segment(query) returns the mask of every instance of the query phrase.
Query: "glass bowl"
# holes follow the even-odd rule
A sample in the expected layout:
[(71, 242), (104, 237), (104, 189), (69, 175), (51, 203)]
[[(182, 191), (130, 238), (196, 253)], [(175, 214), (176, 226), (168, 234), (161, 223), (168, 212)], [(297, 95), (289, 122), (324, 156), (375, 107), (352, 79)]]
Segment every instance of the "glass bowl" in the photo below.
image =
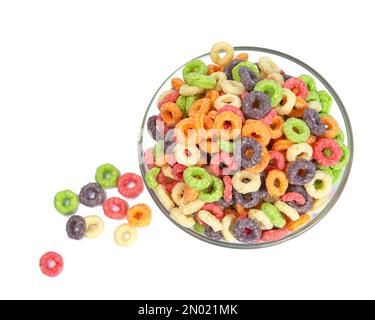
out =
[[(322, 209), (318, 212), (313, 213), (311, 221), (295, 231), (290, 233), (283, 238), (275, 241), (267, 242), (259, 242), (248, 244), (213, 240), (190, 229), (185, 228), (180, 225), (171, 218), (168, 211), (164, 208), (153, 189), (148, 188), (149, 193), (162, 213), (176, 226), (192, 236), (208, 243), (224, 247), (242, 249), (250, 249), (267, 247), (281, 243), (296, 237), (308, 230), (318, 223), (333, 207), (340, 196), (347, 182), (351, 168), (353, 159), (353, 138), (351, 124), (346, 110), (340, 98), (330, 84), (315, 70), (305, 63), (291, 56), (284, 53), (269, 49), (243, 46), (245, 47), (234, 47), (236, 54), (243, 52), (248, 53), (249, 57), (249, 61), (256, 62), (262, 56), (268, 56), (285, 71), (288, 75), (298, 76), (302, 74), (307, 74), (311, 75), (316, 79), (317, 90), (325, 90), (329, 92), (333, 98), (333, 102), (330, 114), (336, 119), (339, 124), (341, 129), (345, 132), (345, 143), (348, 147), (350, 151), (350, 159), (343, 171), (339, 182), (335, 184), (329, 196), (329, 200)], [(175, 77), (182, 77), (182, 70), (184, 66), (181, 66), (168, 77), (161, 85), (153, 96), (149, 105), (145, 112), (141, 127), (138, 143), (138, 148), (140, 168), (144, 180), (148, 169), (143, 160), (144, 151), (149, 148), (154, 146), (155, 142), (150, 136), (147, 131), (147, 119), (151, 116), (158, 113), (157, 101), (160, 94), (165, 91), (171, 89), (170, 80)], [(194, 59), (200, 59), (207, 64), (212, 63), (210, 59), (210, 54), (206, 53)]]

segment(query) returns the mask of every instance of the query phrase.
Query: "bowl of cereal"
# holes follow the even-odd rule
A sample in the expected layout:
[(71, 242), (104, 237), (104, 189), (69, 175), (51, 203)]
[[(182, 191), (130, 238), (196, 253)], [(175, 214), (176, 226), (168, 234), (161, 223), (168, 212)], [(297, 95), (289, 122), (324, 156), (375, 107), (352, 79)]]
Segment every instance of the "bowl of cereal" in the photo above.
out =
[(247, 249), (265, 247), (281, 243), (302, 234), (318, 223), (332, 208), (341, 195), (349, 176), (353, 158), (353, 135), (348, 115), (340, 98), (328, 82), (316, 71), (305, 63), (287, 54), (273, 50), (254, 47), (233, 47), (223, 41), (215, 44), (210, 52), (193, 59), (174, 71), (161, 85), (154, 95), (145, 113), (138, 142), (138, 147), (141, 172), (151, 196), (164, 215), (182, 230), (199, 239), (209, 243), (226, 247)]

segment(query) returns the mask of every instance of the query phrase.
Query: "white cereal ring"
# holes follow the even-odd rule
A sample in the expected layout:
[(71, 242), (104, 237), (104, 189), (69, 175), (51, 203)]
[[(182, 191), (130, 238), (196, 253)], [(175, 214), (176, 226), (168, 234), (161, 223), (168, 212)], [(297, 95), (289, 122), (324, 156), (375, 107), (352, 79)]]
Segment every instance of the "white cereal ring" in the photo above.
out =
[(162, 185), (159, 184), (155, 189), (155, 191), (156, 195), (163, 206), (166, 210), (170, 211), (171, 209), (175, 207), (175, 203), (171, 200), (168, 194)]
[(223, 226), (219, 219), (218, 219), (211, 213), (205, 210), (200, 210), (197, 214), (199, 218), (200, 219), (206, 224), (212, 228), (214, 232), (217, 232), (222, 230), (223, 228)]
[(270, 58), (268, 57), (261, 57), (259, 60), (259, 67), (260, 69), (266, 76), (273, 73), (280, 73), (280, 69), (276, 63)]
[(172, 173), (172, 167), (167, 164), (161, 167), (162, 171), (165, 176), (174, 180), (176, 179)]
[(236, 107), (240, 109), (242, 104), (241, 100), (237, 95), (231, 94), (225, 94), (223, 95), (218, 97), (215, 101), (214, 106), (216, 110), (218, 110), (224, 106), (226, 105), (230, 105)]
[(282, 86), (283, 88), (284, 84), (284, 80), (283, 76), (279, 73), (274, 72), (269, 74), (266, 77), (266, 79), (272, 80), (276, 82)]
[(122, 224), (115, 230), (114, 237), (115, 241), (118, 245), (123, 247), (127, 247), (134, 243), (136, 241), (137, 237), (137, 230), (135, 227), (131, 226), (128, 224)]
[[(218, 42), (213, 45), (210, 53), (211, 59), (214, 63), (220, 66), (224, 66), (232, 60), (234, 56), (234, 48), (229, 44), (225, 42)], [(220, 52), (225, 52), (225, 53), (224, 57), (220, 57)]]
[(231, 242), (235, 242), (237, 241), (232, 232), (231, 231), (232, 227), (236, 217), (235, 216), (234, 214), (227, 214), (222, 220), (221, 222), (223, 227), (221, 233), (222, 231), (223, 238), (227, 241)]
[(296, 209), (290, 206), (286, 203), (282, 201), (278, 201), (274, 203), (274, 204), (277, 209), (284, 214), (290, 219), (293, 221), (296, 221), (300, 219), (300, 216)]
[(246, 194), (252, 192), (258, 191), (260, 189), (261, 185), (261, 181), (260, 174), (256, 174), (249, 172), (245, 170), (241, 170), (243, 171), (239, 171), (233, 176), (232, 181), (233, 188), (237, 191), (242, 194)]
[(178, 182), (173, 188), (171, 194), (171, 196), (173, 200), (177, 206), (181, 205), (183, 202), (183, 196), (185, 187), (185, 183), (183, 182)]
[(104, 223), (102, 219), (99, 216), (93, 215), (83, 218), (85, 219), (86, 229), (84, 236), (87, 238), (94, 238), (99, 236), (103, 231), (104, 227)]
[(227, 80), (227, 77), (225, 73), (223, 72), (215, 72), (211, 74), (210, 77), (214, 78), (216, 82), (216, 85), (215, 90), (220, 91), (222, 91), (222, 83)]
[[(178, 163), (183, 165), (187, 167), (196, 165), (200, 160), (201, 156), (200, 150), (194, 145), (186, 146), (182, 144), (177, 144), (175, 147), (174, 151), (174, 155), (177, 162)], [(188, 151), (187, 153), (184, 151)]]
[(309, 161), (312, 160), (313, 154), (313, 148), (307, 143), (299, 143), (293, 145), (287, 149), (286, 157), (289, 162), (293, 162), (297, 160), (298, 159), (304, 159)]
[(292, 91), (289, 89), (283, 88), (283, 93), (282, 93), (284, 104), (282, 105), (276, 106), (275, 109), (278, 115), (287, 115), (291, 112), (294, 107), (296, 103), (296, 96), (293, 91)]
[(186, 228), (192, 229), (193, 228), (195, 224), (195, 220), (194, 218), (190, 216), (186, 216), (182, 214), (180, 210), (177, 208), (173, 208), (170, 212), (170, 217), (176, 221), (177, 223)]
[(322, 171), (318, 170), (315, 176), (312, 181), (305, 185), (305, 188), (309, 195), (315, 199), (321, 199), (329, 195), (330, 192), (332, 188), (332, 177), (328, 174)]
[(191, 215), (199, 211), (205, 204), (205, 202), (198, 199), (195, 200), (190, 202), (186, 204), (184, 203), (182, 203), (179, 207), (180, 210), (183, 215)]
[(189, 96), (201, 94), (204, 92), (204, 89), (199, 87), (193, 86), (191, 86), (186, 84), (182, 86), (181, 86), (179, 90), (180, 95), (183, 96)]
[(224, 80), (226, 81), (222, 81), (221, 86), (224, 93), (229, 94), (233, 94), (239, 96), (245, 91), (245, 89), (244, 85), (240, 82), (233, 80)]
[(273, 225), (271, 221), (267, 215), (261, 210), (254, 209), (250, 209), (248, 214), (249, 218), (251, 218), (255, 220), (259, 225), (262, 231), (263, 230), (271, 230), (273, 227)]
[(320, 102), (316, 101), (312, 101), (308, 102), (308, 108), (313, 109), (318, 112), (318, 113), (322, 111), (322, 104)]
[(324, 207), (325, 205), (328, 201), (328, 196), (327, 196), (320, 199), (315, 199), (313, 203), (313, 205), (310, 211), (313, 213), (317, 213), (321, 211)]

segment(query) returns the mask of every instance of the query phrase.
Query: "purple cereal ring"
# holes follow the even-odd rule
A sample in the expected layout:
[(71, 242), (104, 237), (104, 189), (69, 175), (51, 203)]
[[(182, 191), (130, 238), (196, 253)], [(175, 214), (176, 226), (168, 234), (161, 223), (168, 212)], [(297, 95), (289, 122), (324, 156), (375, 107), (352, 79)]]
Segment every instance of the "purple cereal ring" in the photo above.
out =
[(296, 186), (290, 186), (287, 191), (288, 192), (292, 192), (301, 194), (304, 198), (305, 199), (305, 203), (303, 205), (299, 205), (294, 201), (287, 202), (290, 206), (297, 210), (298, 214), (303, 214), (307, 212), (312, 208), (313, 204), (313, 199), (307, 192), (304, 187)]
[(308, 108), (304, 111), (304, 115), (303, 119), (306, 123), (310, 129), (312, 134), (319, 137), (324, 135), (326, 131), (325, 125), (322, 122), (318, 112), (316, 110)]
[(261, 120), (271, 109), (271, 105), (270, 98), (267, 94), (258, 91), (254, 91), (247, 94), (245, 94), (242, 107), (243, 113), (246, 119), (250, 119)]
[(290, 163), (287, 167), (287, 176), (290, 184), (292, 185), (303, 186), (311, 181), (312, 181), (315, 176), (316, 172), (316, 168), (313, 162), (303, 159), (301, 159)]
[[(261, 161), (262, 157), (262, 147), (255, 139), (249, 138), (244, 138), (241, 143), (241, 166), (244, 168), (250, 168), (255, 166)], [(250, 148), (252, 152), (250, 157), (248, 153), (248, 152)]]
[(160, 135), (158, 131), (158, 129), (156, 125), (157, 117), (157, 115), (154, 115), (149, 118), (148, 117), (147, 124), (147, 129), (151, 137), (155, 140), (157, 140), (157, 139)]
[(220, 199), (217, 203), (220, 207), (224, 209), (225, 208), (231, 207), (230, 206), (235, 204), (234, 198), (232, 196), (232, 198), (229, 202), (227, 201), (223, 198)]
[(239, 241), (243, 243), (251, 243), (257, 241), (261, 238), (262, 233), (260, 228), (258, 224), (253, 219), (247, 218), (243, 218), (238, 220), (237, 221), (233, 227), (233, 234), (235, 238)]
[(248, 69), (247, 67), (243, 66), (239, 68), (238, 74), (243, 85), (244, 85), (245, 89), (245, 91), (249, 92), (252, 91), (259, 80), (256, 73)]
[(246, 194), (242, 194), (238, 192), (235, 190), (233, 190), (233, 194), (235, 202), (238, 203), (239, 203), (248, 209), (253, 208), (256, 206), (261, 199), (263, 195), (260, 191), (252, 192)]
[(210, 226), (206, 225), (204, 227), (204, 233), (208, 238), (219, 241), (220, 239), (221, 241), (223, 237), (221, 232), (219, 231), (215, 232)]
[(226, 74), (227, 78), (227, 80), (233, 80), (233, 77), (232, 72), (233, 68), (241, 62), (243, 61), (239, 59), (236, 59), (232, 61), (225, 67), (224, 73)]

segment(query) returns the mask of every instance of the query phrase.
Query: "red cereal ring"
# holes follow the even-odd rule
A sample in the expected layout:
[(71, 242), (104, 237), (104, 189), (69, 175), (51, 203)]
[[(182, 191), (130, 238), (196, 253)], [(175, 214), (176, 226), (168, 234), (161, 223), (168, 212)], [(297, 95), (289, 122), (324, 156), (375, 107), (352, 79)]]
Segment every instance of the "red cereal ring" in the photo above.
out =
[(268, 151), (268, 152), (270, 160), (269, 159), (269, 164), (266, 169), (266, 172), (273, 170), (284, 170), (286, 166), (285, 158), (283, 154), (279, 151), (273, 150)]
[(315, 144), (313, 148), (313, 156), (314, 158), (320, 165), (325, 166), (333, 166), (337, 164), (340, 160), (342, 155), (342, 151), (337, 141), (333, 139), (324, 138), (320, 138)]
[(172, 92), (167, 95), (157, 103), (158, 108), (160, 109), (163, 104), (166, 103), (170, 102), (175, 103), (177, 100), (179, 96), (179, 92), (176, 90), (172, 90)]
[(175, 160), (174, 154), (166, 154), (165, 156), (167, 163), (171, 166), (175, 165), (176, 163), (176, 158)]
[[(228, 153), (226, 152), (223, 152), (216, 154), (211, 160), (209, 168), (210, 168), (210, 171), (214, 176), (221, 177), (224, 175), (231, 174), (239, 170), (239, 166), (232, 156)], [(221, 167), (224, 165), (224, 168)]]
[(262, 236), (260, 240), (260, 242), (270, 242), (279, 240), (283, 238), (288, 234), (291, 232), (286, 228), (282, 228), (284, 229), (276, 229), (267, 231), (263, 231)]
[(223, 177), (224, 189), (223, 196), (224, 200), (229, 204), (232, 199), (233, 196), (232, 192), (233, 188), (232, 184), (232, 180), (230, 176), (225, 176)]
[(218, 115), (223, 112), (228, 111), (230, 111), (234, 113), (239, 116), (242, 120), (243, 123), (245, 120), (245, 118), (242, 111), (238, 108), (234, 106), (230, 105), (224, 105), (224, 106), (220, 108), (217, 112), (217, 116)]
[(103, 204), (103, 206), (104, 214), (108, 217), (112, 219), (118, 219), (116, 220), (124, 219), (127, 213), (128, 209), (128, 203), (124, 200), (120, 198), (116, 197), (114, 197), (107, 199)]
[(304, 205), (306, 201), (303, 195), (299, 193), (295, 192), (287, 192), (289, 193), (285, 193), (281, 198), (282, 201), (285, 202), (290, 202), (294, 201), (297, 205), (302, 206)]
[(156, 180), (158, 184), (164, 184), (170, 181), (171, 179), (168, 177), (164, 175), (163, 171), (159, 171), (161, 172), (156, 176)]
[(184, 181), (183, 177), (183, 173), (186, 168), (187, 167), (181, 164), (176, 163), (172, 168), (172, 175), (175, 177), (177, 181)]
[(163, 185), (168, 193), (171, 194), (173, 189), (178, 182), (178, 181), (171, 179), (170, 180), (164, 183)]
[(119, 193), (123, 196), (129, 198), (134, 198), (141, 194), (143, 190), (144, 187), (142, 178), (138, 175), (133, 173), (126, 173), (120, 177), (117, 184)]
[(146, 150), (144, 154), (144, 161), (148, 169), (155, 167), (154, 158), (153, 148), (150, 148)]
[(270, 112), (266, 114), (266, 116), (261, 119), (262, 122), (267, 125), (271, 125), (273, 122), (274, 117), (278, 114), (277, 113), (275, 109), (271, 109), (271, 111)]
[(47, 252), (40, 258), (39, 265), (41, 272), (47, 276), (51, 277), (55, 277), (61, 273), (63, 269), (63, 265), (64, 265), (62, 256), (55, 252)]
[(291, 78), (287, 80), (286, 80), (284, 84), (284, 88), (289, 89), (295, 92), (296, 96), (306, 100), (307, 97), (309, 92), (308, 93), (308, 88), (306, 84), (301, 79), (297, 78)]
[(202, 208), (202, 210), (205, 210), (213, 214), (217, 219), (221, 220), (224, 216), (225, 215), (221, 207), (218, 205), (214, 203), (206, 203)]

